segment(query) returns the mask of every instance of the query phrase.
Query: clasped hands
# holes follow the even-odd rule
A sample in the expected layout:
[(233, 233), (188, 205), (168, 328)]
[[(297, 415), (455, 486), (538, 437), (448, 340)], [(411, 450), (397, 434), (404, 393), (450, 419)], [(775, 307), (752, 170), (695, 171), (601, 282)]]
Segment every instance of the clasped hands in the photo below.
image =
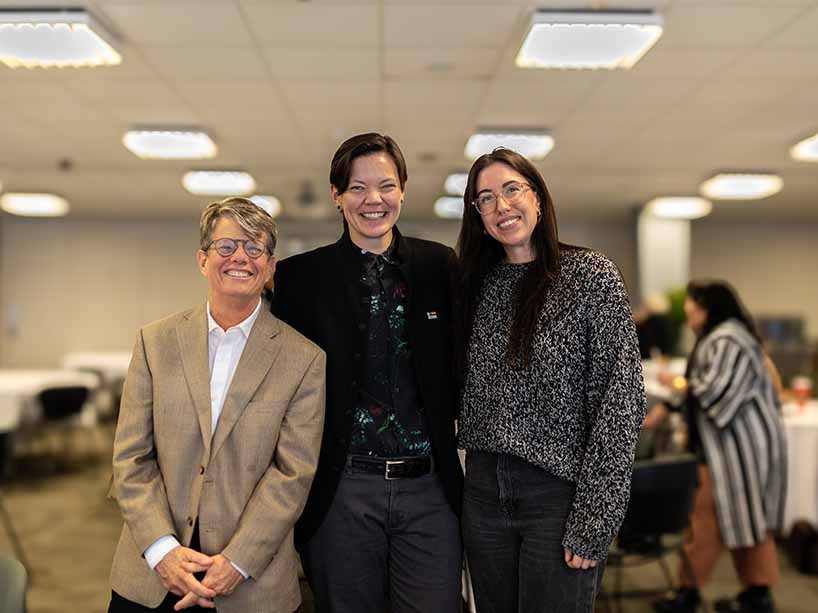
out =
[[(209, 556), (186, 547), (178, 546), (169, 552), (155, 567), (164, 586), (175, 595), (183, 597), (173, 608), (178, 611), (196, 605), (205, 608), (215, 608), (214, 598), (219, 595), (228, 595), (245, 580), (225, 556), (221, 554)], [(192, 574), (205, 571), (205, 577), (200, 581)]]

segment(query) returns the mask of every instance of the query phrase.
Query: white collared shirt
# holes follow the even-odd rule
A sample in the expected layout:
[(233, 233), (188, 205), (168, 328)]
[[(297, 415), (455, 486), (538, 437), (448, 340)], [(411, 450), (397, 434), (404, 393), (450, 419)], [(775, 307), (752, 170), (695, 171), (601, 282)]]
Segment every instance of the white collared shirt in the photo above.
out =
[[(262, 302), (259, 298), (259, 303), (251, 314), (243, 321), (225, 331), (219, 325), (212, 317), (208, 301), (207, 308), (209, 368), (210, 372), (211, 426), (210, 436), (212, 440), (233, 377), (251, 331), (261, 309)], [(158, 539), (145, 550), (144, 557), (152, 570), (172, 549), (180, 545), (174, 535), (164, 535)], [(249, 575), (231, 560), (232, 565), (247, 579)]]

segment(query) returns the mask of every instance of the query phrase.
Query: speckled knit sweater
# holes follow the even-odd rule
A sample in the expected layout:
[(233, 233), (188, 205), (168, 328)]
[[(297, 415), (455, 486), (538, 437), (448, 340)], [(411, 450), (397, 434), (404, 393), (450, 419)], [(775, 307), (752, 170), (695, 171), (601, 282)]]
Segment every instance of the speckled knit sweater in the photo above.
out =
[(459, 421), (459, 446), (466, 449), (512, 454), (576, 484), (576, 493), (563, 536), (563, 545), (582, 557), (602, 560), (624, 517), (629, 497), (634, 448), (645, 412), (645, 398), (638, 344), (625, 287), (616, 265), (596, 251), (562, 248), (560, 277), (553, 283), (541, 313), (528, 369), (509, 368), (505, 360), (518, 283), (529, 265), (500, 263), (489, 272), (482, 286), (473, 330), (468, 349), (468, 364)]

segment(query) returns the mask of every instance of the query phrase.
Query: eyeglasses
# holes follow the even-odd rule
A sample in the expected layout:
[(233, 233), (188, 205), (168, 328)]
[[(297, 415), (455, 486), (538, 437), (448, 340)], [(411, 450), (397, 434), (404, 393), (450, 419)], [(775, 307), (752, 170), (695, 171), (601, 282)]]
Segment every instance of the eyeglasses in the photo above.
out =
[(498, 203), (498, 198), (502, 196), (506, 203), (513, 205), (520, 203), (526, 190), (532, 189), (529, 185), (517, 182), (510, 182), (503, 186), (499, 193), (490, 191), (486, 191), (478, 195), (472, 203), (480, 215), (487, 215), (495, 211)]
[(224, 257), (228, 257), (232, 255), (237, 251), (239, 244), (241, 244), (246, 255), (252, 259), (258, 259), (267, 249), (264, 244), (256, 240), (250, 239), (243, 239), (221, 238), (210, 242), (203, 250), (206, 251), (212, 246), (218, 255)]

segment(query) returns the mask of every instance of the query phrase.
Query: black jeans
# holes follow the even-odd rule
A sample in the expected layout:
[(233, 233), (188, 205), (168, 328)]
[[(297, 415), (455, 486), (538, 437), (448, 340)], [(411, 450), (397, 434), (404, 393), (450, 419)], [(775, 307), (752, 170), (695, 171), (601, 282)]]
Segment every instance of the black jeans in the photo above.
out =
[(330, 508), (320, 527), (310, 540), (298, 547), (304, 570), (315, 598), (315, 611), (320, 613), (455, 613), (460, 610), (461, 597), (462, 547), (458, 520), (448, 503), (439, 476), (435, 473), (415, 478), (385, 480), (383, 476), (359, 472), (348, 466), (342, 477)]
[(603, 571), (602, 561), (594, 569), (580, 570), (570, 568), (565, 564), (562, 540), (566, 520), (572, 506), (575, 485), (514, 456), (470, 451), (467, 455), (462, 527), (467, 559), (472, 579), (477, 610), (481, 613), (591, 613)]

